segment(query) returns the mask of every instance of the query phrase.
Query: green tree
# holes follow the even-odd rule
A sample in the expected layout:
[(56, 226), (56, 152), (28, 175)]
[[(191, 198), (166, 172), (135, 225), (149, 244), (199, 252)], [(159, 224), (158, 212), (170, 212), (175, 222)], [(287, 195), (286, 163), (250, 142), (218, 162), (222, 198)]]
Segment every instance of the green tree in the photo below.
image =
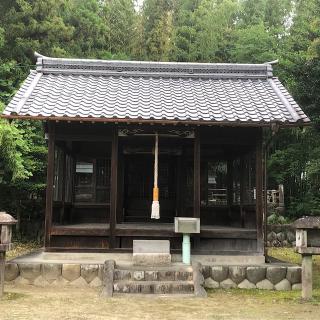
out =
[(70, 0), (66, 2), (65, 9), (63, 13), (63, 20), (68, 29), (73, 31), (70, 37), (67, 48), (65, 48), (65, 53), (70, 56), (79, 57), (86, 57), (97, 58), (101, 57), (108, 46), (108, 33), (110, 33), (109, 25), (105, 21), (103, 8), (100, 1), (96, 0)]
[(277, 49), (276, 40), (266, 29), (262, 22), (260, 24), (252, 26), (237, 30), (234, 34), (234, 44), (230, 51), (232, 61), (240, 63), (262, 63), (274, 60), (278, 58), (278, 54)]
[(104, 13), (106, 24), (108, 27), (107, 40), (108, 38), (108, 51), (113, 54), (124, 54), (128, 56), (132, 55), (134, 43), (135, 34), (137, 26), (136, 20), (137, 16), (134, 7), (134, 2), (131, 0), (108, 0), (104, 6)]
[(14, 59), (20, 63), (29, 63), (34, 60), (34, 51), (38, 51), (45, 55), (58, 56), (65, 56), (74, 30), (72, 26), (67, 26), (63, 20), (61, 14), (66, 8), (64, 0), (15, 0), (11, 1), (5, 0), (4, 9), (0, 14), (0, 21), (1, 25), (5, 30), (5, 38), (6, 44), (1, 56), (10, 59)]
[(143, 55), (145, 59), (165, 61), (168, 60), (171, 44), (172, 27), (173, 1), (171, 0), (145, 0), (143, 6), (142, 16), (141, 21), (143, 33), (143, 40), (144, 46), (143, 50), (144, 54)]

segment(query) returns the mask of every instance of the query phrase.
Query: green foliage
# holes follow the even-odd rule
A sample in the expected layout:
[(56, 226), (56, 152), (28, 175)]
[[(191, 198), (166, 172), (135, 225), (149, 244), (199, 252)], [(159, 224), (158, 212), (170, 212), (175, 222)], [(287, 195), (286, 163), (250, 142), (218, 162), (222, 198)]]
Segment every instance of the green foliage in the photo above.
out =
[(267, 222), (269, 224), (285, 224), (289, 222), (288, 218), (285, 217), (275, 212), (273, 213), (269, 216), (268, 215)]
[(141, 22), (142, 35), (143, 43), (141, 43), (143, 46), (142, 51), (144, 59), (157, 60), (164, 61), (168, 60), (171, 44), (172, 26), (173, 0), (144, 0), (143, 9), (140, 22)]
[(276, 45), (276, 41), (275, 37), (270, 34), (266, 29), (263, 23), (259, 23), (259, 24), (246, 27), (247, 28), (240, 29), (235, 33), (234, 42), (234, 46), (231, 51), (231, 56), (233, 61), (241, 63), (263, 63), (267, 61), (271, 61), (277, 59)]
[(108, 51), (119, 56), (122, 54), (128, 56), (132, 54), (133, 50), (136, 28), (137, 28), (136, 17), (136, 13), (134, 9), (134, 2), (131, 0), (111, 0), (104, 8), (104, 13), (106, 22), (109, 27), (109, 30), (107, 35), (108, 45)]
[(15, 124), (10, 124), (5, 120), (0, 119), (0, 170), (4, 170), (4, 177), (10, 181), (15, 181), (19, 179), (25, 179), (29, 177), (31, 173), (25, 166), (25, 162), (23, 158), (23, 154), (28, 152), (28, 144), (24, 141), (23, 136)]

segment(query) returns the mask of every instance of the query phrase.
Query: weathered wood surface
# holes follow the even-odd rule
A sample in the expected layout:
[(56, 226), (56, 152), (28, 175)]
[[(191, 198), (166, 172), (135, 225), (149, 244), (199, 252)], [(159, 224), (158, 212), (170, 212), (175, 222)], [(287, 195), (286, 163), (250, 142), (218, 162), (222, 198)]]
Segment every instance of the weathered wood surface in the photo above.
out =
[(115, 229), (117, 214), (117, 205), (118, 183), (118, 129), (114, 128), (112, 139), (111, 163), (111, 184), (110, 207), (110, 247), (113, 248), (115, 247)]
[(54, 123), (48, 121), (48, 132), (49, 136), (48, 149), (48, 154), (47, 177), (46, 200), (45, 223), (45, 247), (50, 247), (50, 238), (52, 221), (53, 203), (53, 195), (54, 173), (54, 163), (55, 141), (55, 132)]

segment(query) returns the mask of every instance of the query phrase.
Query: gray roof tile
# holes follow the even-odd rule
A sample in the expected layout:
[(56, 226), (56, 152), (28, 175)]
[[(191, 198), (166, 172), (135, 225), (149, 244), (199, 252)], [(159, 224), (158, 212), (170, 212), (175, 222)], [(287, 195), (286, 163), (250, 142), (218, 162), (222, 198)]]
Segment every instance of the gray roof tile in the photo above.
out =
[(20, 89), (4, 111), (4, 115), (47, 118), (51, 117), (76, 118), (131, 119), (189, 121), (260, 123), (278, 122), (283, 123), (305, 123), (310, 121), (277, 78), (273, 77), (271, 65), (267, 64), (250, 65), (246, 64), (207, 64), (185, 63), (164, 63), (60, 59), (39, 57), (37, 70), (32, 70)]

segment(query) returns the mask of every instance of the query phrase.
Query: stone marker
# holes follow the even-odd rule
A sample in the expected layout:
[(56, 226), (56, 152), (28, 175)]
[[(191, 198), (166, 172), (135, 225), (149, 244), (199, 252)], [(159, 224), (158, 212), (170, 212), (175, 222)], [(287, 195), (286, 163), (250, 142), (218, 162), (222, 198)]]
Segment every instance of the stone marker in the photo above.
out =
[(312, 298), (312, 254), (320, 255), (320, 216), (305, 216), (293, 222), (296, 229), (296, 246), (295, 251), (302, 255), (302, 298), (308, 300)]
[(114, 284), (114, 277), (115, 261), (113, 260), (106, 260), (104, 264), (104, 269), (102, 285), (103, 283), (103, 289), (101, 293), (101, 296), (106, 297), (111, 297), (113, 296)]
[(170, 240), (133, 240), (133, 265), (167, 265), (171, 263), (170, 244)]

